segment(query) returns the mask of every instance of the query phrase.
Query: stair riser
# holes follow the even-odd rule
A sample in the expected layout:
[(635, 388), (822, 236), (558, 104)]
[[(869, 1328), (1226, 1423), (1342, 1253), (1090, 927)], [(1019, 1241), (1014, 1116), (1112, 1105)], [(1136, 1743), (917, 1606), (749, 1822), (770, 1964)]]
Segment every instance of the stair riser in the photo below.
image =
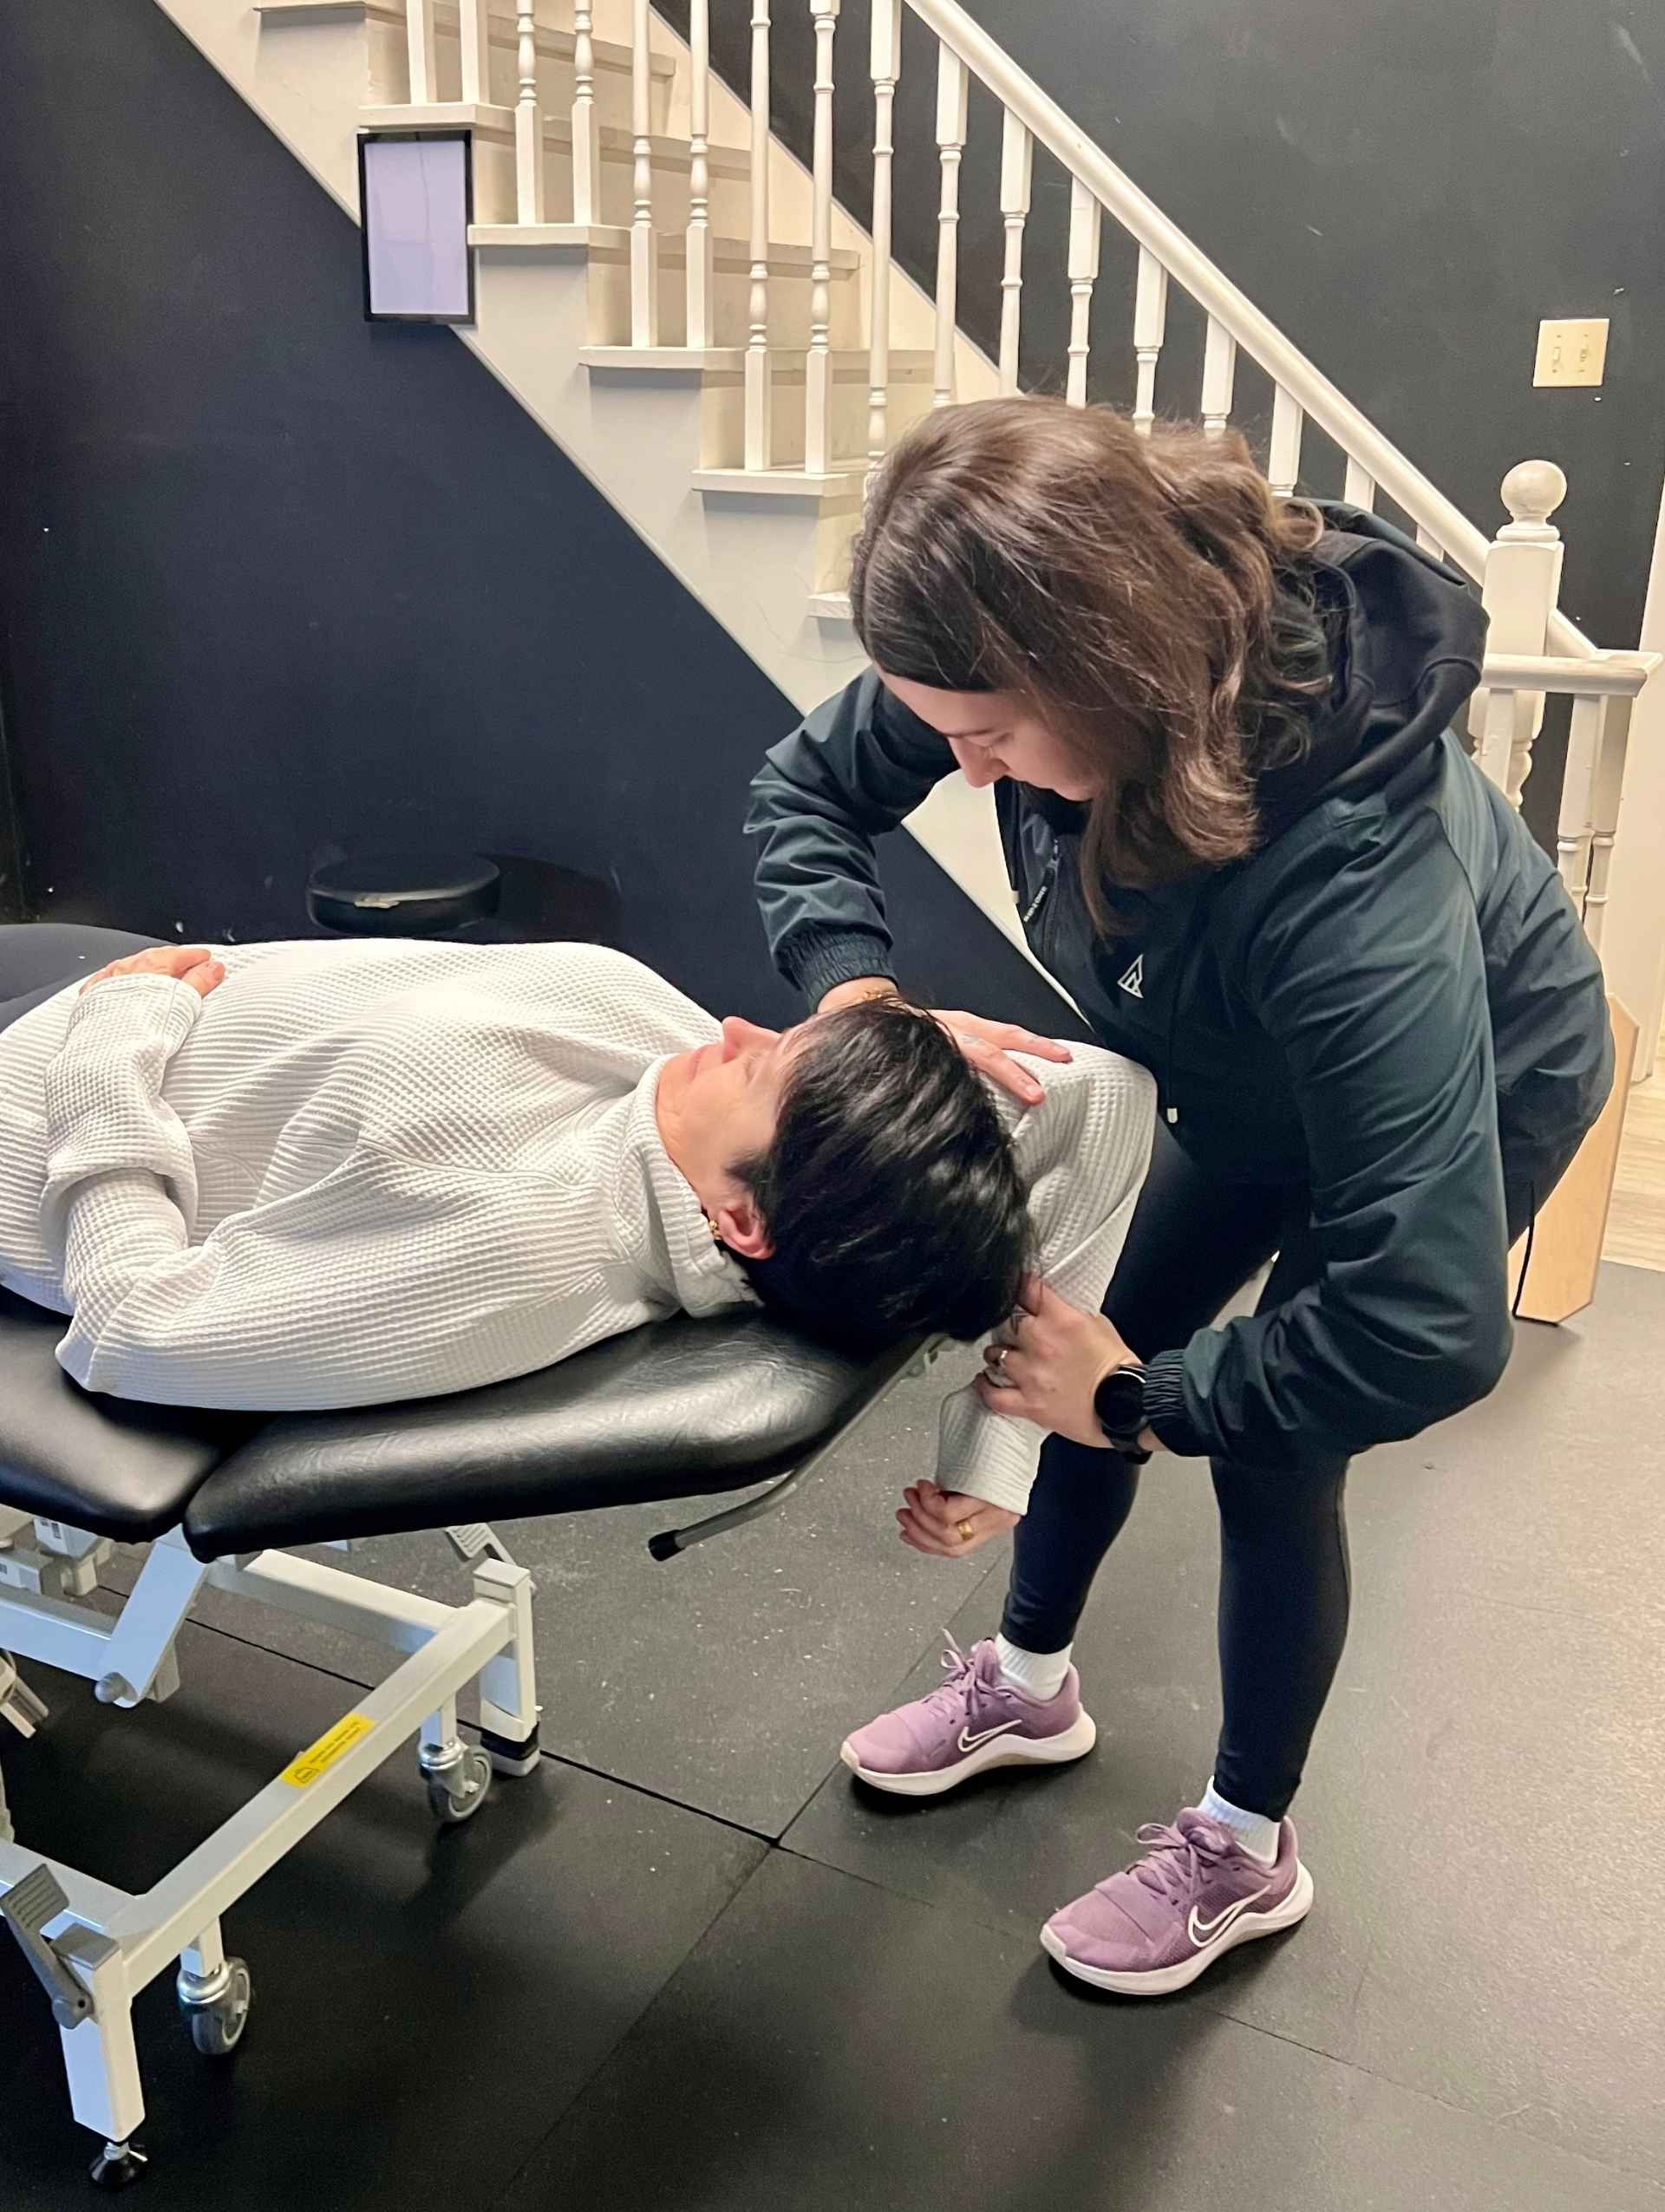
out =
[[(630, 343), (630, 304), (628, 261), (592, 256), (591, 265), (591, 343), (622, 345)], [(772, 276), (768, 290), (768, 334), (772, 347), (808, 347), (811, 286), (806, 274)], [(715, 328), (705, 341), (709, 345), (746, 347), (749, 339), (749, 274), (742, 270), (717, 270), (713, 293)], [(687, 343), (685, 261), (660, 262), (660, 344), (673, 346)], [(835, 278), (831, 288), (831, 343), (836, 348), (857, 348), (863, 343), (860, 283), (853, 271)]]
[[(707, 383), (703, 395), (701, 437), (702, 467), (740, 467), (744, 462), (744, 399), (742, 385), (737, 381)], [(860, 461), (867, 453), (869, 392), (865, 383), (852, 380), (835, 382), (831, 403), (832, 458), (836, 462)], [(805, 385), (802, 375), (776, 378), (774, 393), (773, 461), (779, 467), (802, 467), (805, 458)], [(913, 384), (890, 388), (889, 415), (892, 435), (917, 420), (930, 408), (930, 387)]]
[[(374, 16), (366, 22), (371, 104), (395, 104), (409, 99), (408, 55), (405, 37), (398, 27)], [(615, 68), (597, 68), (593, 80), (597, 114), (602, 123), (626, 130), (632, 128), (631, 85), (628, 74)], [(570, 113), (576, 89), (575, 74), (571, 63), (546, 54), (539, 55), (538, 75), (539, 102), (546, 113)], [(439, 87), (434, 98), (452, 101), (461, 98), (460, 49), (454, 27), (441, 23), (436, 27), (435, 46)], [(491, 50), (491, 101), (507, 107), (515, 106), (519, 96), (518, 64), (514, 49), (493, 42)], [(668, 132), (672, 88), (670, 80), (654, 80), (651, 98), (652, 130), (656, 135)]]
[[(604, 148), (600, 167), (600, 207), (592, 219), (630, 226), (633, 214), (633, 163), (628, 154)], [(690, 199), (687, 171), (656, 166), (653, 178), (652, 203), (655, 229), (661, 231), (684, 229), (689, 218)], [(709, 220), (714, 233), (745, 237), (749, 228), (749, 192), (744, 179), (712, 178)], [(571, 158), (565, 146), (549, 146), (546, 161), (545, 220), (556, 222), (572, 221)], [(480, 220), (513, 220), (513, 165), (511, 161), (509, 200), (503, 214), (479, 217)]]

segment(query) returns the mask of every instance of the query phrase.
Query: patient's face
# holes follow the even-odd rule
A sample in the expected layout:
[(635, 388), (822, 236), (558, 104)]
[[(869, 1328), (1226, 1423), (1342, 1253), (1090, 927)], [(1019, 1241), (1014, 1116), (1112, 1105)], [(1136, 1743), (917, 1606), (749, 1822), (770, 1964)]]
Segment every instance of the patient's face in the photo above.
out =
[(745, 1159), (766, 1150), (774, 1139), (783, 1085), (792, 1056), (813, 1025), (813, 1020), (780, 1032), (765, 1028), (735, 1015), (723, 1020), (721, 1038), (686, 1058), (680, 1109), (686, 1126), (702, 1142), (715, 1146), (730, 1160)]

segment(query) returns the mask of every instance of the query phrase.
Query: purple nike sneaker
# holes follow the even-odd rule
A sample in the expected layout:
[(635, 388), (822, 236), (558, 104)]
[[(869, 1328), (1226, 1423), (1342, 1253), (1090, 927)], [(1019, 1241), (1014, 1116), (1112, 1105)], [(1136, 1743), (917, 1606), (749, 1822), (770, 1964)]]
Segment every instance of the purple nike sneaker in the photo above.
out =
[(1079, 1675), (1071, 1667), (1059, 1692), (1048, 1701), (1035, 1699), (1002, 1679), (994, 1640), (983, 1640), (963, 1654), (950, 1635), (943, 1658), (944, 1680), (925, 1696), (883, 1715), (845, 1739), (839, 1757), (859, 1778), (878, 1789), (915, 1797), (939, 1794), (992, 1767), (1066, 1763), (1082, 1757), (1096, 1742), (1096, 1725), (1081, 1706)]
[(1053, 1915), (1041, 1930), (1042, 1947), (1068, 1974), (1099, 1988), (1130, 1995), (1160, 1995), (1184, 1988), (1236, 1945), (1292, 1927), (1305, 1916), (1313, 1902), (1313, 1882), (1298, 1858), (1296, 1831), (1289, 1820), (1282, 1822), (1277, 1856), (1269, 1868), (1244, 1850), (1231, 1832), (1194, 1810), (1185, 1810), (1172, 1826), (1148, 1824), (1137, 1832), (1147, 1855)]

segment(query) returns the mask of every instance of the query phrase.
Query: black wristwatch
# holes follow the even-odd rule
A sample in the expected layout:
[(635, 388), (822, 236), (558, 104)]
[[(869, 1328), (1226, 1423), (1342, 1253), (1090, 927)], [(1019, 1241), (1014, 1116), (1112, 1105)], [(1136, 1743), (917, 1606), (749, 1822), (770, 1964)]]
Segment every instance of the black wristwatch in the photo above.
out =
[(1101, 1380), (1094, 1393), (1094, 1413), (1107, 1439), (1121, 1456), (1137, 1464), (1144, 1464), (1152, 1455), (1138, 1442), (1146, 1426), (1146, 1411), (1147, 1370), (1136, 1361), (1113, 1370)]

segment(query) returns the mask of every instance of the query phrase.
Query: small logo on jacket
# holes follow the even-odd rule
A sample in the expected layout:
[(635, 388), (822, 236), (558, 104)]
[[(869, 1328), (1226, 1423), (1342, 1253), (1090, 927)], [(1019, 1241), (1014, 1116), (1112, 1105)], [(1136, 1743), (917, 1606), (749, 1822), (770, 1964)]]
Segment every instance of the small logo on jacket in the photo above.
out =
[(1134, 997), (1142, 1000), (1143, 993), (1143, 956), (1141, 953), (1120, 980), (1119, 987)]

